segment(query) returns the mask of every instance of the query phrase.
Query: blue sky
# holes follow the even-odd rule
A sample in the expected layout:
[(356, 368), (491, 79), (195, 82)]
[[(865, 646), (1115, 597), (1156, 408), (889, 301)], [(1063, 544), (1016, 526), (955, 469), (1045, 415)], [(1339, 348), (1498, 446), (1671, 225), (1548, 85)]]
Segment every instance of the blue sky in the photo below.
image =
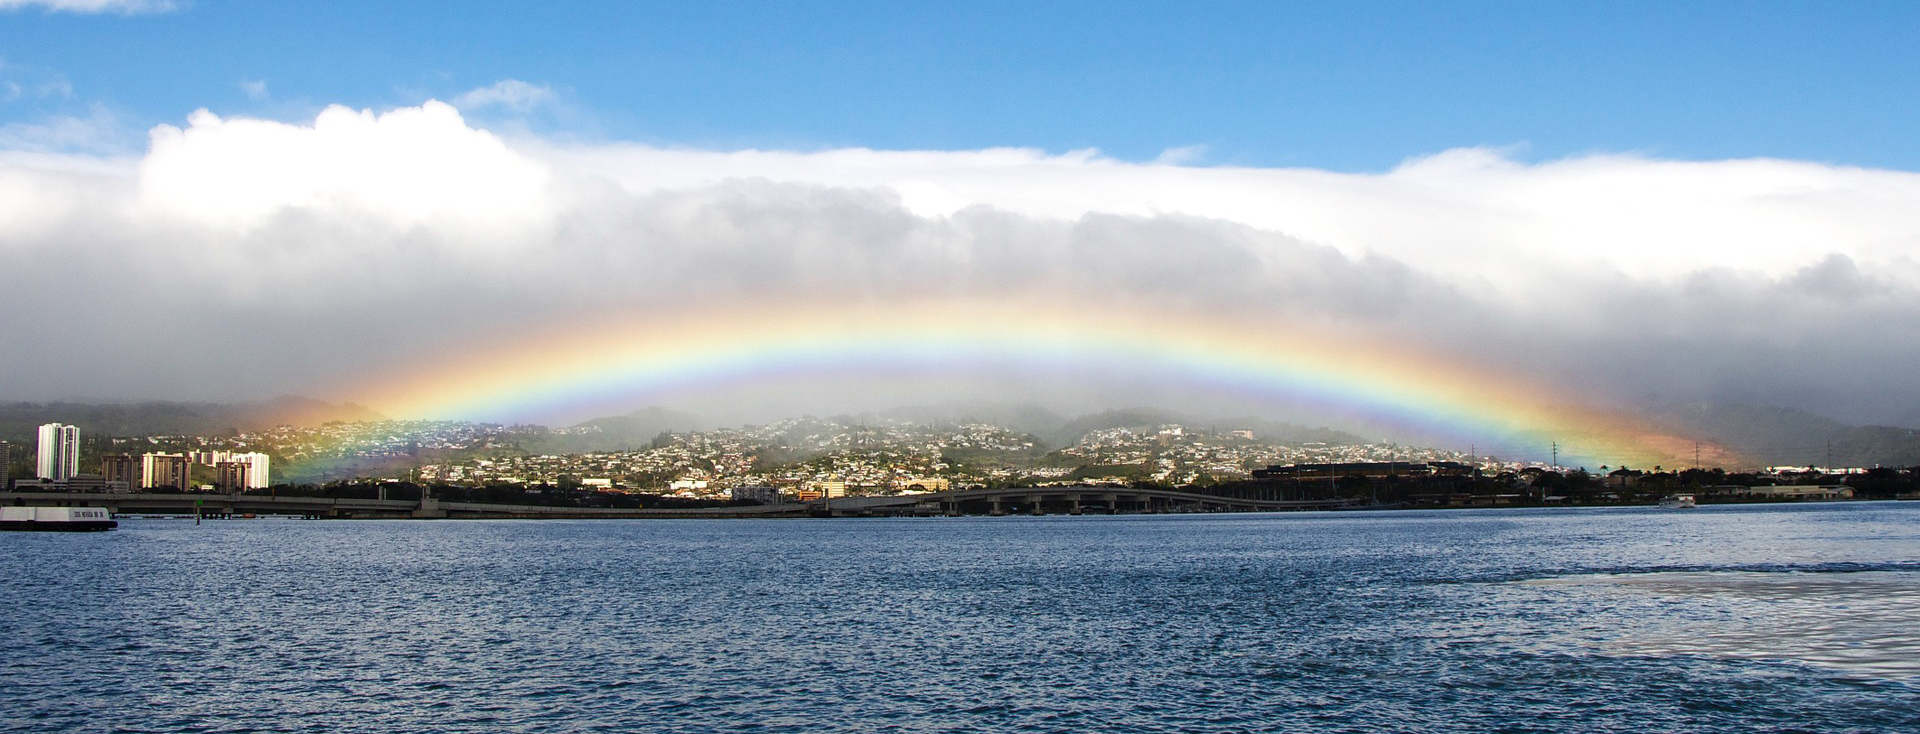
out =
[[(1733, 2), (1247, 3), (979, 2), (933, 4), (817, 2), (546, 3), (244, 2), (193, 0), (170, 11), (132, 14), (52, 12), (34, 4), (0, 14), (0, 52), (6, 80), (30, 88), (63, 79), (72, 94), (13, 94), (0, 108), (0, 123), (23, 123), (106, 110), (135, 135), (204, 107), (221, 114), (299, 119), (330, 103), (384, 110), (512, 79), (552, 87), (563, 104), (532, 121), (545, 134), (712, 148), (964, 149), (1018, 145), (1056, 152), (1091, 147), (1127, 160), (1148, 160), (1169, 147), (1204, 146), (1203, 163), (1381, 171), (1408, 157), (1463, 146), (1515, 146), (1522, 159), (1541, 160), (1593, 152), (1625, 152), (1679, 159), (1774, 157), (1907, 170), (1920, 169), (1911, 133), (1920, 123), (1919, 4)], [(265, 96), (247, 94), (242, 82), (264, 82)]]

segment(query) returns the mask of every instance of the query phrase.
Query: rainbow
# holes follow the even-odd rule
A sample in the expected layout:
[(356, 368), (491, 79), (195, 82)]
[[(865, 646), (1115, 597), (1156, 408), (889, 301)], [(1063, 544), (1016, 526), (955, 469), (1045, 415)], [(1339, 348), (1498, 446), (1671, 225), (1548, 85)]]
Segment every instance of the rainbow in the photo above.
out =
[(1232, 396), (1337, 409), (1418, 433), (1497, 445), (1561, 443), (1563, 465), (1650, 464), (1681, 456), (1674, 446), (1687, 442), (1618, 413), (1581, 407), (1572, 397), (1525, 380), (1357, 334), (1283, 321), (1096, 302), (976, 299), (877, 304), (791, 302), (646, 313), (569, 324), (566, 328), (509, 338), (357, 381), (348, 398), (395, 418), (518, 420), (613, 404), (635, 407), (689, 390), (741, 385), (811, 374), (899, 375), (986, 365), (1015, 365), (1096, 375), (1122, 372), (1173, 381)]

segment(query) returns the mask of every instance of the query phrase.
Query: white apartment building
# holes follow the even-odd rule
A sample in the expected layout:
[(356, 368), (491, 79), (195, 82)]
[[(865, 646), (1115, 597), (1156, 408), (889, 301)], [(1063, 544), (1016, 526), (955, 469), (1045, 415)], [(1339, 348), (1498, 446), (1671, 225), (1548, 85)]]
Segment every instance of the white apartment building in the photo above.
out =
[(216, 468), (221, 463), (230, 462), (244, 464), (248, 467), (245, 473), (247, 489), (263, 489), (271, 486), (269, 471), (270, 458), (267, 454), (257, 452), (243, 453), (220, 450), (188, 452), (187, 457), (195, 463)]
[(185, 492), (190, 486), (189, 458), (182, 454), (147, 453), (142, 456), (141, 488), (152, 488), (169, 487)]
[(247, 465), (246, 482), (248, 489), (261, 489), (271, 487), (269, 472), (269, 456), (263, 453), (251, 452), (249, 453), (234, 453), (229, 455), (226, 460)]
[(77, 427), (58, 423), (52, 423), (39, 426), (38, 437), (37, 476), (42, 479), (64, 483), (78, 473), (79, 448)]

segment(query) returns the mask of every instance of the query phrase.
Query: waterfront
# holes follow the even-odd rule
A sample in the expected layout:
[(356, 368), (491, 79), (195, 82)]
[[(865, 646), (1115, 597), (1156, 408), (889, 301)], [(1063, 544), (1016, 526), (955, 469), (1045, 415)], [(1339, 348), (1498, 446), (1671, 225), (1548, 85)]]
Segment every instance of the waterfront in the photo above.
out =
[(1836, 503), (1663, 510), (1643, 508), (1149, 516), (878, 519), (869, 520), (328, 522), (131, 520), (104, 536), (8, 534), (0, 538), (7, 659), (0, 671), (0, 729), (11, 731), (1225, 731), (1888, 731), (1920, 727), (1920, 640), (1909, 619), (1920, 598), (1920, 503)]

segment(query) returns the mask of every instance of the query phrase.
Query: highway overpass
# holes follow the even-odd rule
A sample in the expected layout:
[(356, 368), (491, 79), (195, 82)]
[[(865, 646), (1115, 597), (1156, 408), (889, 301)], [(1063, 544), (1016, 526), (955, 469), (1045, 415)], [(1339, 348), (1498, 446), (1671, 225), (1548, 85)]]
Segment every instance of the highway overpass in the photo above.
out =
[(1280, 501), (1235, 498), (1169, 490), (1079, 486), (1069, 487), (970, 489), (911, 495), (834, 498), (825, 502), (689, 509), (594, 508), (447, 502), (430, 497), (423, 500), (394, 500), (213, 493), (78, 493), (0, 492), (0, 505), (106, 507), (119, 516), (158, 515), (221, 518), (274, 515), (322, 519), (448, 518), (591, 519), (833, 517), (1246, 512), (1334, 509), (1348, 505), (1346, 500)]

